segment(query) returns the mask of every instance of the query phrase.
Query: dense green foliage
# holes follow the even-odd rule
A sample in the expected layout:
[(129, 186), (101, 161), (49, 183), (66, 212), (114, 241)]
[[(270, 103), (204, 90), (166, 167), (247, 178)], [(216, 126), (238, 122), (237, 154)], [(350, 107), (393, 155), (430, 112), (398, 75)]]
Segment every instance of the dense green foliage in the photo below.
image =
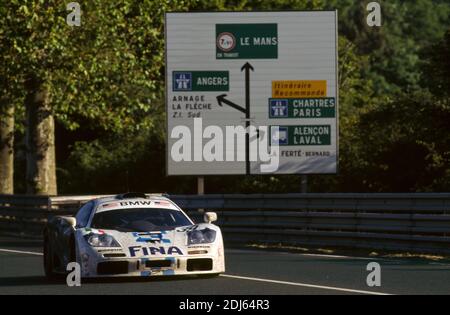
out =
[(83, 3), (82, 27), (69, 27), (66, 23), (66, 2), (59, 1), (29, 0), (25, 1), (13, 0), (1, 6), (2, 48), (7, 54), (2, 54), (8, 71), (5, 77), (8, 82), (22, 82), (32, 76), (39, 78), (49, 88), (53, 113), (60, 122), (70, 129), (80, 128), (80, 119), (87, 119), (104, 129), (115, 131), (126, 129), (135, 129), (143, 126), (152, 127), (152, 120), (161, 115), (162, 77), (164, 58), (163, 24), (165, 11), (187, 9), (185, 1), (127, 1), (123, 3), (95, 0)]
[(418, 88), (420, 76), (420, 52), (423, 48), (441, 39), (449, 25), (450, 6), (446, 0), (414, 0), (378, 1), (382, 9), (382, 27), (378, 28), (369, 27), (366, 23), (366, 15), (365, 6), (368, 1), (336, 0), (326, 1), (326, 8), (337, 8), (339, 12), (339, 28), (340, 34), (345, 36), (357, 46), (360, 54), (367, 55), (369, 60), (369, 66), (363, 70), (365, 77), (373, 80), (378, 93), (400, 91), (406, 88)]
[[(446, 0), (379, 1), (383, 11), (381, 28), (367, 27), (365, 6), (368, 1), (334, 0), (255, 0), (199, 0), (181, 1), (145, 0), (109, 1), (95, 0), (82, 2), (82, 27), (68, 27), (64, 20), (67, 14), (64, 1), (12, 0), (0, 6), (0, 43), (2, 67), (0, 71), (2, 96), (8, 95), (9, 104), (15, 104), (17, 120), (16, 189), (19, 193), (23, 186), (23, 129), (22, 84), (30, 73), (44, 79), (51, 93), (53, 111), (58, 123), (56, 138), (59, 192), (64, 193), (95, 193), (131, 190), (182, 192), (195, 192), (195, 177), (167, 178), (165, 174), (164, 115), (164, 11), (171, 10), (279, 10), (339, 9), (340, 146), (339, 175), (310, 176), (309, 189), (316, 192), (351, 191), (355, 192), (450, 191), (450, 110), (449, 106), (450, 4)], [(207, 192), (297, 192), (300, 186), (299, 176), (207, 177)]]

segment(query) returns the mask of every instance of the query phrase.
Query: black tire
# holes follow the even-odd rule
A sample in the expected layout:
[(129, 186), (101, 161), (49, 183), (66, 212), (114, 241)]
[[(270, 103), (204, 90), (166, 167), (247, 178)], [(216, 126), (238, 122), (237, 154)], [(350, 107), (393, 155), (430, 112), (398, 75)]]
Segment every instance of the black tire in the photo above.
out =
[(51, 244), (47, 236), (44, 239), (44, 252), (43, 257), (45, 276), (50, 280), (55, 280), (57, 275), (54, 271), (54, 264), (53, 266), (54, 259), (53, 250), (52, 252)]
[(72, 234), (70, 241), (70, 262), (78, 262), (77, 259), (76, 250), (75, 239), (73, 235)]

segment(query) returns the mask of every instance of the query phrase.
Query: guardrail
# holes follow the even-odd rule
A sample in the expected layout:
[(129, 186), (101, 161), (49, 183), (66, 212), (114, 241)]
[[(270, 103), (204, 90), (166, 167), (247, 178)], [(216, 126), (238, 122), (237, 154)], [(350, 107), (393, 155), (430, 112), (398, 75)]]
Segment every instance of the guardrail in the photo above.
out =
[(84, 196), (51, 197), (47, 196), (21, 195), (0, 195), (0, 234), (7, 235), (34, 237), (41, 237), (45, 225), (49, 217), (56, 215), (74, 215), (83, 203), (89, 200), (100, 197), (100, 195)]
[[(248, 244), (281, 244), (290, 245), (356, 248), (450, 254), (450, 193), (434, 193), (430, 194), (289, 194), (215, 195), (176, 195), (171, 197), (174, 201), (189, 212), (197, 221), (202, 219), (197, 209), (204, 209), (216, 211), (219, 217), (218, 225), (222, 228), (226, 242), (236, 242)], [(47, 197), (0, 195), (0, 233), (9, 233), (27, 235), (39, 235), (48, 217), (56, 214), (61, 215), (74, 214), (81, 204), (97, 196)]]

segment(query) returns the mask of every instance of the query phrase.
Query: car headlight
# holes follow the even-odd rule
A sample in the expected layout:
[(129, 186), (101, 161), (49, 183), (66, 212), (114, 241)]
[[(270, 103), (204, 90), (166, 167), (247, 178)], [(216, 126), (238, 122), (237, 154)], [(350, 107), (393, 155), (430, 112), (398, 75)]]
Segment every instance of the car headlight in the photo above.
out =
[(215, 241), (216, 235), (216, 231), (213, 230), (208, 228), (206, 228), (202, 230), (195, 230), (188, 232), (188, 245), (194, 244), (198, 244), (211, 243)]
[(92, 233), (85, 236), (86, 241), (92, 246), (95, 247), (120, 247), (120, 244), (115, 240), (113, 236), (106, 234), (100, 234)]

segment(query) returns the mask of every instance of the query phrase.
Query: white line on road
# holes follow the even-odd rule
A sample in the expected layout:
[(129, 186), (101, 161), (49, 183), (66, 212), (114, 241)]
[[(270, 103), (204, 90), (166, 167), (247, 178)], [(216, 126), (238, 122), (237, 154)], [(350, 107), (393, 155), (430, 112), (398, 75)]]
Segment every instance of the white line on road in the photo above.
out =
[(0, 252), (14, 253), (25, 254), (41, 256), (44, 254), (38, 252), (22, 251), (17, 250), (1, 249), (0, 248)]
[(347, 259), (368, 260), (372, 260), (377, 259), (377, 257), (373, 258), (367, 257), (361, 257), (345, 256), (341, 255), (323, 254), (300, 253), (295, 252), (277, 251), (271, 251), (263, 249), (230, 249), (225, 251), (228, 253), (251, 253), (249, 254), (262, 253), (280, 254), (283, 255), (298, 255), (308, 257), (313, 257), (332, 258)]
[(250, 277), (246, 277), (233, 275), (224, 274), (220, 277), (224, 277), (245, 280), (256, 281), (288, 285), (298, 286), (311, 288), (331, 290), (347, 292), (352, 293), (366, 294), (373, 295), (389, 295), (391, 294), (378, 292), (359, 290), (350, 289), (335, 287), (325, 286), (308, 284), (302, 283), (282, 281), (266, 279)]
[[(351, 289), (335, 287), (307, 284), (303, 283), (282, 281), (276, 280), (266, 279), (260, 278), (248, 277), (233, 275), (223, 274), (222, 277), (232, 278), (237, 279), (255, 281), (272, 283), (304, 287), (320, 289), (332, 290), (345, 292), (352, 293), (366, 294), (373, 295), (389, 295), (391, 294), (378, 292)], [(42, 256), (43, 254), (39, 252), (35, 252), (15, 250), (5, 249), (0, 249), (0, 252), (14, 253), (34, 255), (38, 256)]]
[(301, 253), (294, 252), (278, 251), (279, 250), (272, 251), (261, 249), (263, 250), (257, 249), (231, 249), (226, 251), (226, 253), (246, 253), (253, 254), (257, 253), (260, 254), (265, 253), (281, 255), (295, 255), (307, 257), (331, 258), (335, 259), (352, 260), (377, 261), (386, 261), (393, 262), (402, 263), (402, 261), (397, 259), (392, 258), (380, 257), (369, 257), (347, 256), (341, 255), (323, 254)]
[(269, 251), (271, 250), (261, 249), (256, 248), (254, 249), (229, 249), (225, 251), (228, 253), (246, 253), (250, 254), (259, 253), (266, 253), (282, 255), (295, 255), (309, 257), (329, 258), (340, 259), (368, 260), (372, 261), (379, 260), (399, 261), (400, 260), (395, 260), (391, 258), (379, 257), (367, 257), (349, 256), (329, 254), (312, 254), (306, 253), (290, 252), (275, 250)]

